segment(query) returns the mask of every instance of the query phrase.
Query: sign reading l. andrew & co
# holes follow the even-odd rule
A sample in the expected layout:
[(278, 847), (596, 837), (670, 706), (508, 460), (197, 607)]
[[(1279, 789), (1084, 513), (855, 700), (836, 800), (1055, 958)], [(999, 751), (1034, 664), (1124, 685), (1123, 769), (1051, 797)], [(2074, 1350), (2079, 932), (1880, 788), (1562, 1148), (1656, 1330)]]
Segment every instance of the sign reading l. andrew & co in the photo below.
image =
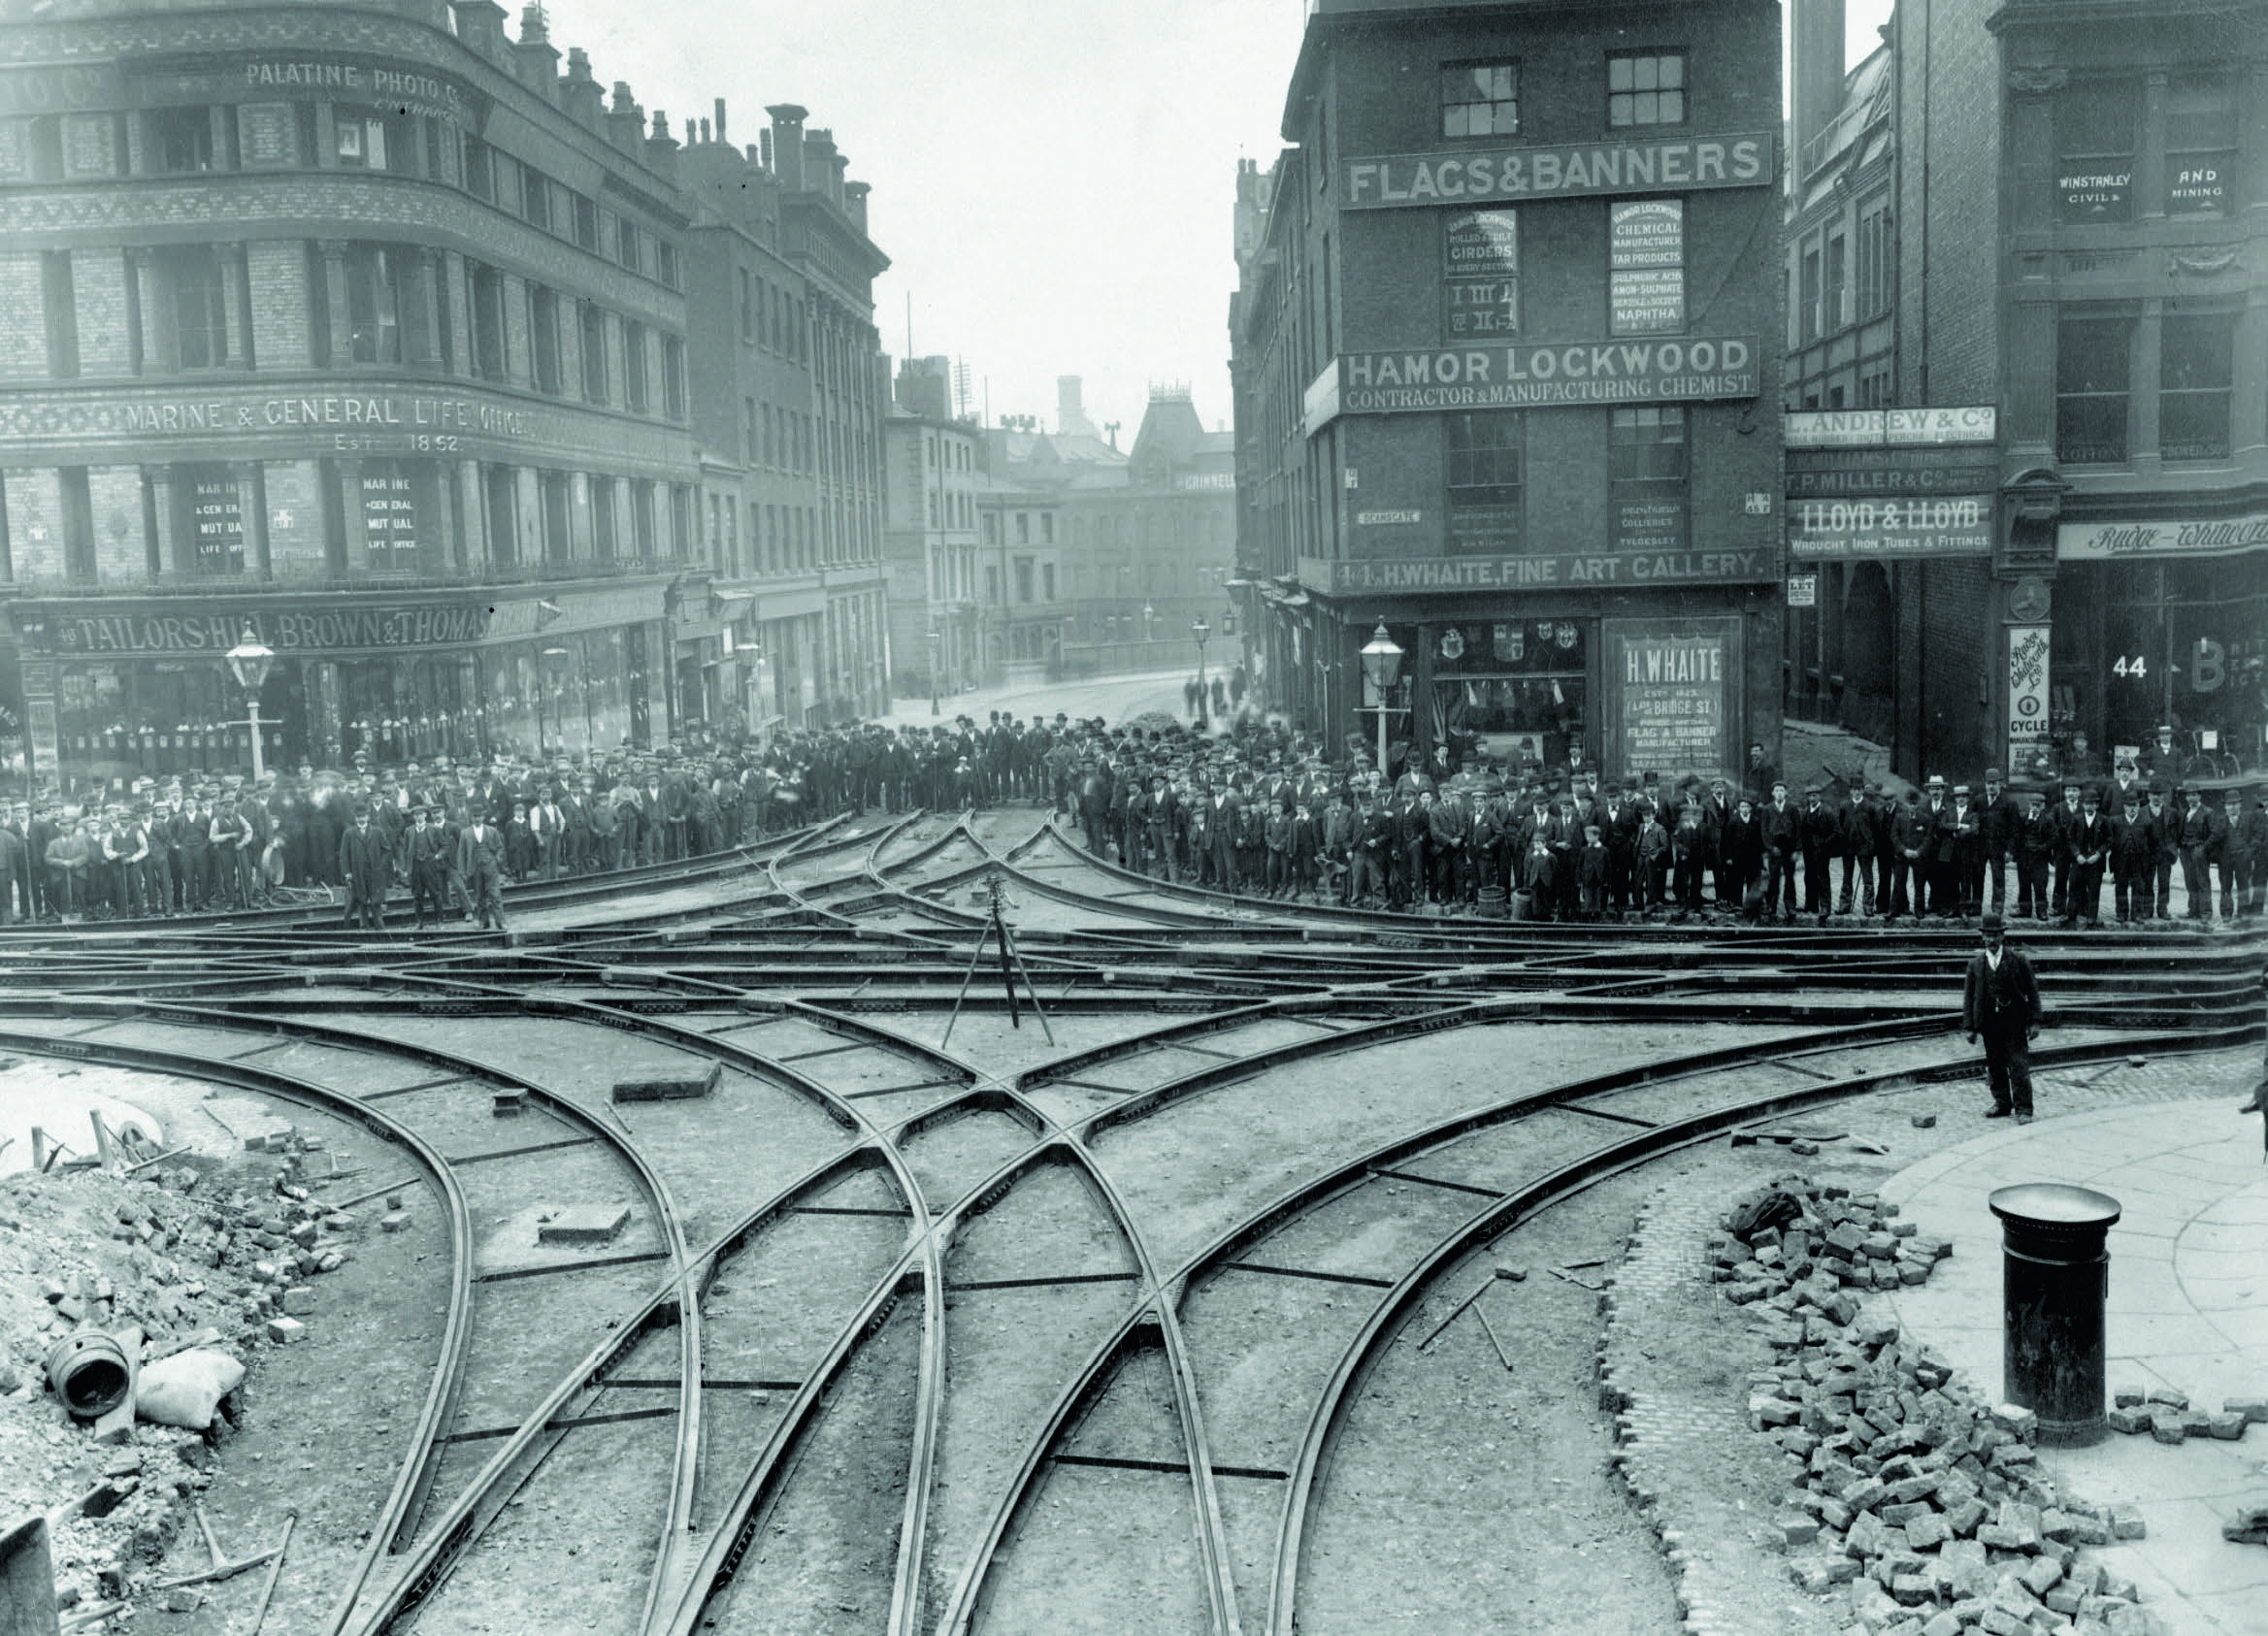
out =
[(1759, 392), (1755, 338), (1729, 337), (1506, 344), (1344, 354), (1338, 361), (1339, 409), (1351, 413), (1421, 412), (1459, 409), (1752, 398)]

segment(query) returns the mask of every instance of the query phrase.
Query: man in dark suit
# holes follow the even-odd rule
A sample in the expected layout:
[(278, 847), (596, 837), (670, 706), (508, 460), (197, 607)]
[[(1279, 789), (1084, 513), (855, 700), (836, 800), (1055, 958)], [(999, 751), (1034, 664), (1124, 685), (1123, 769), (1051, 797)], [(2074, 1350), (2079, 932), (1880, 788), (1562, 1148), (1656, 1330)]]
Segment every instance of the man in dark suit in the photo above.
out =
[(351, 827), (342, 835), (338, 864), (346, 889), (345, 926), (383, 930), (382, 905), (391, 881), (394, 853), (374, 822), (368, 806), (355, 808)]
[(479, 925), (483, 930), (491, 926), (500, 931), (505, 929), (501, 899), (504, 860), (504, 841), (502, 832), (487, 823), (483, 814), (477, 813), (458, 837), (457, 872), (472, 902), (477, 906)]
[(2004, 945), (2002, 917), (1988, 911), (1981, 921), (1982, 949), (1968, 964), (1964, 984), (1963, 1027), (1971, 1045), (1984, 1038), (1992, 1105), (1986, 1118), (2015, 1117), (2019, 1124), (2028, 1124), (2034, 1113), (2028, 1049), (2040, 1027), (2042, 1009), (2035, 974), (2026, 955)]

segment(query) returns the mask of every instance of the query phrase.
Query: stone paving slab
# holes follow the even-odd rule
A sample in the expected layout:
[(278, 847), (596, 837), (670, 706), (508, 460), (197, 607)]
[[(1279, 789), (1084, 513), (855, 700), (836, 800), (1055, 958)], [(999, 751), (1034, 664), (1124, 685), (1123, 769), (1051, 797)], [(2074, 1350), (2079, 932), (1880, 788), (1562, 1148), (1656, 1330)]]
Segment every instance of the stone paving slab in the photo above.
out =
[[(2254, 1118), (2235, 1114), (2236, 1092), (2206, 1098), (2056, 1114), (2044, 1095), (2040, 1119), (2028, 1128), (1998, 1125), (1883, 1182), (1880, 1194), (1956, 1246), (1928, 1284), (1891, 1296), (1900, 1320), (1989, 1391), (2003, 1382), (2000, 1226), (1986, 1202), (1992, 1189), (2020, 1182), (2061, 1182), (2088, 1187), (2120, 1199), (2125, 1214), (2109, 1235), (2108, 1384), (2177, 1388), (2197, 1407), (2218, 1410), (2223, 1397), (2268, 1392), (2268, 1173)], [(2105, 1565), (2141, 1586), (2145, 1604), (2176, 1633), (2257, 1633), (2268, 1628), (2268, 1549), (2223, 1542), (2219, 1528), (2239, 1496), (2268, 1489), (2268, 1427), (2252, 1427), (2241, 1441), (2161, 1445), (2145, 1435), (2111, 1434), (2091, 1448), (2047, 1452), (2042, 1457), (2067, 1486), (2097, 1503), (2141, 1505), (2149, 1535), (2101, 1552)]]

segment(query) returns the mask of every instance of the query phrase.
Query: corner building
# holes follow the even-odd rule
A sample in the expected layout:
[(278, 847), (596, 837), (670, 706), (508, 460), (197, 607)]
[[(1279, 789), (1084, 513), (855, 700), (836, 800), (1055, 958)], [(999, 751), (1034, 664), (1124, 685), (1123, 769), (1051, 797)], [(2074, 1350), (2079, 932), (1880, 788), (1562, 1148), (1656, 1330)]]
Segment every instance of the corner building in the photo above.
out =
[(1436, 743), (1563, 764), (1575, 750), (1612, 774), (1709, 775), (1742, 767), (1748, 739), (1777, 743), (1782, 612), (1778, 418), (1759, 397), (1779, 379), (1782, 327), (1776, 255), (1779, 7), (1748, 0), (1674, 5), (1505, 3), (1417, 6), (1322, 0), (1311, 9), (1281, 128), (1289, 147), (1271, 171), (1239, 177), (1240, 286), (1232, 308), (1241, 584), (1249, 660), (1269, 696), (1310, 728), (1376, 736), (1356, 655), (1381, 619), (1405, 654), (1389, 731), (1423, 756)]
[(220, 659), (249, 623), (279, 655), (261, 696), (271, 763), (579, 751), (657, 741), (672, 733), (667, 585), (697, 545), (677, 143), (616, 83), (609, 101), (579, 49), (562, 59), (535, 7), (511, 39), (490, 0), (393, 0), (352, 9), (279, 4), (184, 7), (63, 1), (0, 24), (0, 563), (38, 771), (112, 778), (242, 765), (244, 702)]

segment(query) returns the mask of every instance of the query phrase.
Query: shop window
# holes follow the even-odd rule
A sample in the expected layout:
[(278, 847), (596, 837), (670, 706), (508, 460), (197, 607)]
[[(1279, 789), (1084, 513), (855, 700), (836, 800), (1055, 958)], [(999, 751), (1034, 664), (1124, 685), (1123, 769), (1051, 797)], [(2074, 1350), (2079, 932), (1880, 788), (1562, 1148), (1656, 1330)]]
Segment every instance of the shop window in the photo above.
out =
[(585, 302), (578, 305), (578, 316), (583, 396), (586, 402), (599, 405), (608, 402), (608, 369), (606, 326), (604, 311), (594, 304)]
[(2062, 316), (2057, 329), (2056, 390), (2056, 457), (2066, 464), (2117, 464), (2126, 460), (2130, 365), (2135, 319), (2129, 314), (2089, 314)]
[(466, 189), (476, 197), (493, 203), (496, 197), (495, 158), (492, 150), (482, 138), (469, 135), (464, 138), (463, 148), (464, 182)]
[(2083, 81), (2064, 89), (2055, 99), (2054, 115), (2056, 157), (2054, 176), (2056, 216), (2063, 222), (2125, 221), (2131, 217), (2132, 177), (2141, 106), (2139, 82), (2129, 79)]
[(1452, 551), (1497, 555), (1519, 553), (1524, 543), (1523, 477), (1525, 434), (1524, 418), (1519, 411), (1487, 411), (1447, 415), (1447, 547)]
[(684, 343), (679, 337), (668, 336), (663, 338), (661, 349), (665, 414), (669, 419), (682, 421), (686, 414), (686, 359)]
[(1646, 406), (1611, 409), (1609, 450), (1610, 548), (1617, 551), (1651, 552), (1683, 550), (1687, 541), (1689, 510), (1689, 466), (1686, 411), (1678, 406)]
[(475, 368), (480, 376), (491, 381), (502, 381), (507, 378), (506, 319), (503, 277), (495, 268), (474, 263), (470, 270), (471, 300), (470, 305)]
[(208, 172), (218, 168), (213, 137), (213, 123), (210, 108), (199, 106), (149, 110), (145, 116), (145, 162), (154, 174), (178, 175)]
[(1586, 726), (1588, 621), (1544, 620), (1457, 625), (1431, 632), (1434, 716), (1455, 739), (1494, 739), (1487, 747), (1502, 755), (1517, 743), (1532, 761), (1563, 762), (1569, 740), (1580, 741)]
[(185, 549), (180, 553), (191, 573), (201, 575), (240, 576), (245, 573), (244, 531), (239, 481), (226, 466), (184, 466), (174, 469), (173, 478), (178, 527), (185, 529)]
[(230, 363), (230, 329), (226, 281), (221, 255), (214, 245), (170, 246), (155, 253), (161, 284), (169, 293), (176, 333), (176, 356), (181, 369), (218, 368)]
[(537, 474), (542, 507), (542, 548), (543, 560), (548, 564), (563, 564), (573, 557), (571, 523), (569, 481), (567, 474), (543, 470)]
[(416, 567), (420, 531), (419, 488), (408, 462), (365, 461), (360, 470), (360, 525), (364, 548), (364, 568), (373, 573), (404, 573)]
[(378, 171), (409, 171), (414, 164), (411, 116), (381, 109), (341, 105), (334, 110), (337, 162), (341, 167)]
[(1864, 208), (1858, 221), (1856, 259), (1856, 319), (1862, 321), (1888, 311), (1890, 305), (1892, 246), (1890, 207), (1886, 201)]
[(2177, 315), (2169, 313), (2162, 320), (2160, 340), (2159, 427), (2160, 456), (2167, 461), (2226, 460), (2231, 452), (2231, 397), (2236, 318), (2234, 313)]
[(58, 378), (75, 378), (80, 373), (79, 342), (74, 277), (70, 250), (42, 252), (43, 299), (49, 375)]
[(625, 400), (629, 409), (637, 413), (645, 413), (649, 407), (647, 373), (647, 343), (645, 326), (634, 321), (626, 321), (622, 324)]
[(639, 561), (652, 561), (656, 552), (656, 500), (654, 483), (647, 479), (634, 479), (631, 484), (631, 513), (633, 541)]
[(1608, 114), (1610, 126), (1621, 127), (1684, 123), (1687, 117), (1685, 57), (1684, 52), (1611, 53), (1607, 62)]
[(491, 561), (501, 567), (510, 567), (518, 562), (517, 511), (518, 504), (514, 470), (509, 467), (491, 466), (484, 471), (486, 512)]
[(402, 313), (405, 307), (406, 258), (401, 248), (358, 244), (349, 248), (345, 263), (351, 356), (358, 363), (399, 363), (403, 360)]
[(1514, 135), (1519, 129), (1519, 64), (1512, 62), (1448, 64), (1440, 70), (1442, 136), (1450, 138)]
[(2165, 137), (2166, 208), (2169, 214), (2225, 214), (2228, 209), (2229, 185), (2237, 157), (2237, 101), (2234, 82), (2224, 78), (2176, 79), (2169, 84)]

